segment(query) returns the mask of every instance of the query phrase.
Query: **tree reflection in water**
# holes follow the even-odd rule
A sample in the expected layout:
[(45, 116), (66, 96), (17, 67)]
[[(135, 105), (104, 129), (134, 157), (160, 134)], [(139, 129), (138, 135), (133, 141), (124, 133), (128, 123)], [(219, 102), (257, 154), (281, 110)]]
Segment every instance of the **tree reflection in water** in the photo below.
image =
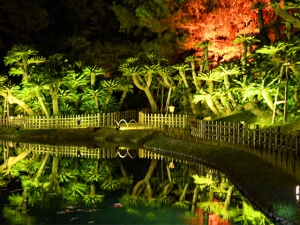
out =
[(220, 171), (214, 170), (199, 164), (178, 160), (141, 149), (116, 148), (104, 149), (77, 147), (69, 147), (47, 146), (20, 143), (9, 146), (4, 141), (1, 149), (2, 161), (0, 167), (0, 183), (2, 190), (8, 189), (10, 192), (1, 192), (1, 199), (3, 211), (3, 218), (10, 224), (60, 224), (89, 223), (106, 224), (110, 223), (119, 224), (257, 224), (273, 224), (262, 213), (256, 210), (252, 206)]

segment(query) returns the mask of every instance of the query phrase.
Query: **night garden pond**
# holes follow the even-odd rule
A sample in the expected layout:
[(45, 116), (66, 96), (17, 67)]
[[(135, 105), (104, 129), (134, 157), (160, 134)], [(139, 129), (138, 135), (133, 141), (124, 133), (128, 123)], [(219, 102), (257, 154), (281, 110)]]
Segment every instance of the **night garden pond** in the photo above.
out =
[(88, 147), (67, 145), (44, 145), (32, 143), (17, 143), (3, 140), (1, 146), (0, 182), (1, 188), (0, 193), (2, 213), (0, 217), (1, 224), (122, 224), (273, 224), (264, 214), (257, 210), (234, 186), (223, 173), (200, 164), (166, 156), (122, 143), (113, 142), (109, 149), (109, 144), (105, 143), (105, 147), (93, 146)]

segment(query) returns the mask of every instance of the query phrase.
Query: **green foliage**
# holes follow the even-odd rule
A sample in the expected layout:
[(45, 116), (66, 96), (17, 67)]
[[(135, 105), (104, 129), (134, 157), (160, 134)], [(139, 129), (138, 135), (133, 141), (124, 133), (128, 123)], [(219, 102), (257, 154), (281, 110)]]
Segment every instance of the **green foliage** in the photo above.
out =
[(121, 184), (120, 180), (112, 179), (113, 178), (109, 178), (105, 180), (101, 183), (101, 188), (104, 190), (110, 191), (114, 191), (119, 189), (121, 188)]
[(62, 115), (75, 115), (75, 107), (72, 105), (66, 104), (62, 104), (61, 106), (60, 104), (59, 110), (59, 114)]
[(68, 187), (65, 187), (63, 193), (65, 199), (71, 199), (69, 200), (76, 199), (77, 199), (85, 195), (86, 192), (88, 188), (86, 184), (77, 182), (74, 182), (70, 184), (69, 183)]
[(191, 202), (189, 201), (181, 201), (183, 202), (179, 201), (181, 202), (175, 202), (172, 206), (176, 208), (187, 209), (190, 207)]
[(99, 112), (99, 110), (97, 106), (95, 101), (93, 100), (87, 100), (89, 101), (85, 101), (81, 104), (80, 109), (83, 112), (87, 114), (94, 114)]
[(74, 173), (74, 171), (72, 171), (62, 170), (57, 176), (58, 182), (62, 183), (67, 182), (69, 182), (73, 180), (77, 177), (78, 173)]
[(103, 202), (103, 200), (105, 196), (106, 195), (84, 195), (83, 198), (83, 202), (87, 205), (89, 206), (98, 204), (99, 203)]
[(11, 206), (12, 206), (16, 207), (21, 205), (23, 200), (23, 197), (19, 194), (13, 194), (8, 196), (9, 204)]
[(139, 197), (134, 196), (130, 195), (124, 195), (120, 198), (120, 202), (125, 206), (127, 207), (125, 208), (132, 206), (136, 206), (142, 203), (142, 199)]
[(83, 172), (83, 174), (82, 174), (84, 178), (84, 180), (90, 183), (95, 182), (101, 182), (105, 179), (106, 175), (102, 173), (92, 172), (94, 171), (91, 171), (87, 172)]

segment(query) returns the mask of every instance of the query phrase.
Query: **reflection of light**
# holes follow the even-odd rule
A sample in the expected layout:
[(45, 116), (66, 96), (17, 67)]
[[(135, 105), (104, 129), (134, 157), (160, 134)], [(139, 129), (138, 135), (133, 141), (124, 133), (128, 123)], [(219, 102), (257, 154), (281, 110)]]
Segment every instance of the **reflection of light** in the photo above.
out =
[(175, 167), (173, 162), (172, 160), (169, 164), (169, 168), (173, 169)]
[(298, 203), (299, 199), (299, 196), (300, 192), (299, 194), (300, 190), (300, 186), (298, 184), (296, 187), (296, 199)]
[(175, 109), (175, 107), (173, 106), (169, 106), (168, 108), (170, 113), (173, 113)]
[[(123, 147), (119, 148), (121, 147), (117, 147), (116, 150), (117, 153), (116, 154), (114, 157), (119, 156), (120, 158), (124, 158), (128, 155), (129, 157), (133, 159), (134, 158), (139, 154), (137, 152), (135, 156), (131, 155), (129, 149), (130, 151), (130, 149)], [(125, 154), (123, 156), (119, 150), (126, 150)]]

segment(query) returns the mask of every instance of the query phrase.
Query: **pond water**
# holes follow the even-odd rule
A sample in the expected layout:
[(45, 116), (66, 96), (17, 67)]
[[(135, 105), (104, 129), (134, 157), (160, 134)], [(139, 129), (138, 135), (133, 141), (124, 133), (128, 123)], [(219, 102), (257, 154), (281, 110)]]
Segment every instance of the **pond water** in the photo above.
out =
[(22, 225), (41, 224), (196, 224), (223, 225), (227, 224), (271, 224), (273, 223), (254, 207), (232, 184), (221, 172), (199, 164), (173, 158), (142, 149), (134, 149), (115, 142), (110, 149), (106, 142), (105, 148), (97, 146), (84, 147), (80, 146), (61, 146), (21, 143), (2, 141), (0, 151), (1, 155), (0, 164), (0, 207), (2, 211), (0, 215), (0, 224), (18, 224)]

